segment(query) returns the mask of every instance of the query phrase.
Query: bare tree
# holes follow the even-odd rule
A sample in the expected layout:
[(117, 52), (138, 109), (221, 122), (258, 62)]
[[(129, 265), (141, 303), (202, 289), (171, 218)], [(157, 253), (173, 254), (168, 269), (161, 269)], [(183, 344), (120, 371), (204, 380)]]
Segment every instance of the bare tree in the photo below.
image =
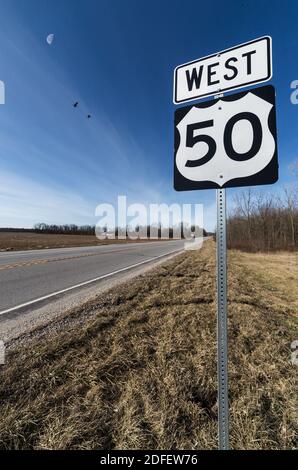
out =
[(291, 231), (291, 237), (292, 245), (294, 248), (296, 242), (295, 235), (295, 212), (297, 215), (297, 188), (298, 190), (297, 186), (295, 191), (293, 188), (289, 188), (285, 187), (284, 189), (286, 208), (287, 213), (289, 218)]
[(279, 194), (274, 194), (259, 192), (254, 194), (251, 190), (245, 191), (237, 195), (234, 200), (235, 206), (228, 220), (228, 242), (230, 247), (252, 251), (268, 251), (286, 249), (294, 250), (297, 249), (298, 231), (298, 217), (297, 188), (286, 188)]

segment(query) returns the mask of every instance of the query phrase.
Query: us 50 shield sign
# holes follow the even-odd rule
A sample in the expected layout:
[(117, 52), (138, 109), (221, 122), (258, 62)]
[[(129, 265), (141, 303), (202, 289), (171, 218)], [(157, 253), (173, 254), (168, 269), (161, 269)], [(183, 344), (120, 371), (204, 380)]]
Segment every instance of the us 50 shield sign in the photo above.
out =
[(275, 183), (278, 178), (275, 105), (275, 91), (273, 86), (267, 86), (198, 104), (177, 109), (175, 113), (175, 147), (174, 186), (177, 191), (188, 190), (232, 187)]

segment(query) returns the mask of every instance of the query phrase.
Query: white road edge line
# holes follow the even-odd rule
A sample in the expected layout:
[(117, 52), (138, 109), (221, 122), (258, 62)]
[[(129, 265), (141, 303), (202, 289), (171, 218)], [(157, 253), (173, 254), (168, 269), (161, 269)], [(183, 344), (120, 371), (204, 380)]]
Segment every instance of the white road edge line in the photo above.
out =
[(177, 252), (183, 251), (183, 249), (177, 249), (172, 251), (156, 257), (150, 258), (144, 261), (125, 267), (104, 275), (98, 277), (64, 289), (41, 297), (24, 303), (14, 307), (1, 311), (0, 314), (1, 315), (14, 311), (19, 309), (47, 299), (66, 292), (92, 283), (105, 278), (112, 276), (116, 274), (152, 261), (166, 256)]

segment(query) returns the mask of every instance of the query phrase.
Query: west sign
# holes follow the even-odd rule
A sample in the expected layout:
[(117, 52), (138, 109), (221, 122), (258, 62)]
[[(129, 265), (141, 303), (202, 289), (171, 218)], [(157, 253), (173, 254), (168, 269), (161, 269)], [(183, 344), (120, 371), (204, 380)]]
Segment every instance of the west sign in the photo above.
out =
[(217, 94), (222, 92), (263, 82), (271, 79), (272, 75), (272, 45), (271, 37), (267, 36), (257, 39), (217, 53), (176, 67), (174, 74), (174, 91), (173, 102), (177, 104)]

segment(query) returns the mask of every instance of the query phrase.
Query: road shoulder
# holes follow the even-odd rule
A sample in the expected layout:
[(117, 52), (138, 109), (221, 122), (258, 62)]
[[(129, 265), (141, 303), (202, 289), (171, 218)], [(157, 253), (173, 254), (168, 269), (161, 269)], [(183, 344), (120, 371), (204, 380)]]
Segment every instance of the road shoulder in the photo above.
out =
[(59, 321), (65, 323), (66, 319), (74, 310), (83, 308), (84, 304), (95, 301), (102, 294), (136, 278), (141, 275), (145, 274), (153, 269), (177, 256), (180, 252), (166, 255), (137, 267), (121, 272), (83, 287), (54, 297), (50, 301), (45, 301), (4, 315), (0, 317), (0, 337), (9, 348), (16, 341), (26, 341), (35, 335), (37, 331), (41, 334), (41, 330), (49, 328), (58, 328)]

